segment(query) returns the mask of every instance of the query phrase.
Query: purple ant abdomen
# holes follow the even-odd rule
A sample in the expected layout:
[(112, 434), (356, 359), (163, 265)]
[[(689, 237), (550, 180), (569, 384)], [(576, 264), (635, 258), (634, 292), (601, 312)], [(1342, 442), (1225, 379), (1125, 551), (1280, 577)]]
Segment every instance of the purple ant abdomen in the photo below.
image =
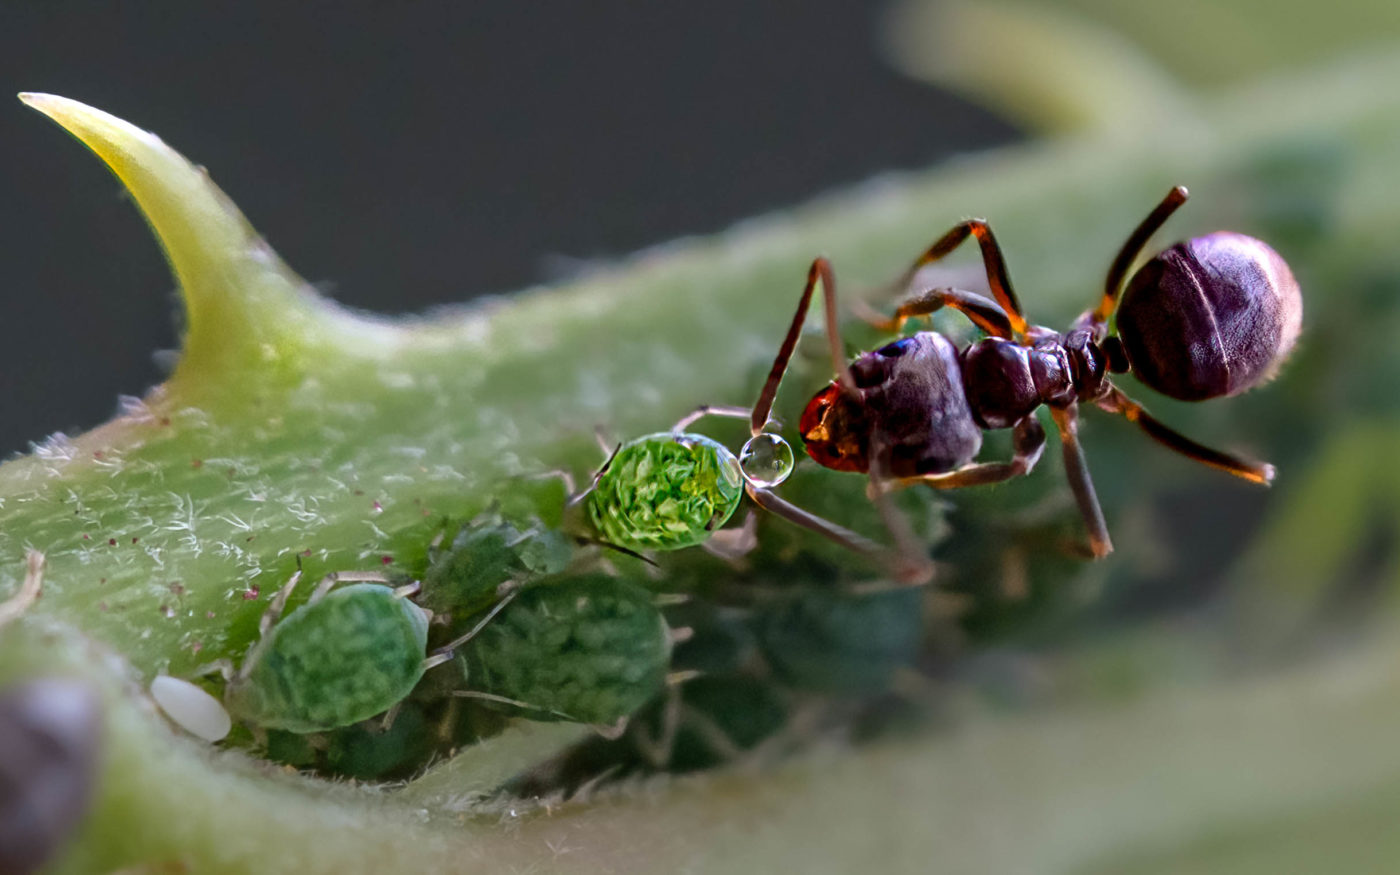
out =
[(1245, 234), (1218, 232), (1176, 244), (1149, 260), (1129, 281), (1116, 314), (1118, 333), (1133, 371), (1144, 384), (1170, 397), (1192, 401), (1239, 394), (1271, 378), (1294, 345), (1300, 330), (1302, 305), (1298, 284), (1284, 260), (1268, 245)]

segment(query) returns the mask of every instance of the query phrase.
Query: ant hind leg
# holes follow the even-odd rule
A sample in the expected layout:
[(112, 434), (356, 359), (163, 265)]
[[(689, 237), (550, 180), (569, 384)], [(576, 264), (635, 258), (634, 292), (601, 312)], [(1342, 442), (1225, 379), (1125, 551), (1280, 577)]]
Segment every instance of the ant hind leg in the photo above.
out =
[(1260, 485), (1269, 485), (1275, 476), (1275, 467), (1266, 463), (1253, 462), (1204, 446), (1177, 432), (1153, 417), (1137, 402), (1133, 400), (1116, 387), (1112, 387), (1108, 395), (1097, 403), (1105, 411), (1122, 415), (1140, 428), (1151, 438), (1166, 447), (1197, 462)]

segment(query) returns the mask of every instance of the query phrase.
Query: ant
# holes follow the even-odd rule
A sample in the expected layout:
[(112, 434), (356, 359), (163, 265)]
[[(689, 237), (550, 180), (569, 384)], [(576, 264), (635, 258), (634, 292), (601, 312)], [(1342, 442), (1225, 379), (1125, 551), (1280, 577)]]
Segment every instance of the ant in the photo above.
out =
[[(838, 328), (834, 272), (825, 257), (814, 260), (791, 327), (773, 365), (756, 411), (775, 394), (801, 331), (816, 284), (823, 286), (827, 333), (836, 379), (808, 402), (799, 425), (808, 455), (829, 469), (869, 474), (873, 497), (894, 488), (920, 484), (943, 489), (994, 483), (1030, 473), (1041, 457), (1047, 437), (1034, 411), (1046, 405), (1059, 432), (1069, 483), (1087, 527), (1092, 555), (1101, 559), (1113, 548), (1077, 435), (1078, 407), (1086, 403), (1125, 417), (1157, 442), (1195, 461), (1265, 486), (1273, 480), (1275, 468), (1202, 446), (1155, 419), (1111, 381), (1108, 375), (1134, 372), (1143, 383), (1169, 397), (1193, 401), (1236, 395), (1271, 378), (1292, 348), (1301, 329), (1302, 303), (1298, 285), (1285, 261), (1264, 242), (1235, 232), (1218, 232), (1180, 242), (1155, 255), (1124, 283), (1132, 264), (1151, 237), (1187, 199), (1187, 189), (1177, 185), (1130, 234), (1108, 270), (1101, 300), (1063, 333), (1027, 323), (1012, 287), (1003, 255), (987, 221), (972, 218), (957, 225), (931, 245), (896, 282), (907, 290), (922, 268), (945, 257), (971, 236), (978, 241), (993, 299), (957, 288), (927, 288), (907, 299), (890, 319), (868, 318), (878, 328), (896, 334), (908, 320), (948, 306), (964, 314), (988, 336), (961, 349), (941, 333), (922, 331), (846, 361)], [(1014, 456), (1007, 462), (974, 462), (986, 430), (1012, 428)], [(1116, 314), (1116, 334), (1109, 334), (1108, 321)]]

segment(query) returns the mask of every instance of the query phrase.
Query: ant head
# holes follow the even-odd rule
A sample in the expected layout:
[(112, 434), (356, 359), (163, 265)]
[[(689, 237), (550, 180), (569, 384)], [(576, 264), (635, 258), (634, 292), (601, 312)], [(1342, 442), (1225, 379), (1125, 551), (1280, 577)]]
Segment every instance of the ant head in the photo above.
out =
[(822, 466), (838, 471), (865, 472), (869, 470), (868, 447), (869, 427), (860, 404), (849, 396), (838, 383), (834, 382), (814, 396), (803, 412), (799, 426), (808, 454)]

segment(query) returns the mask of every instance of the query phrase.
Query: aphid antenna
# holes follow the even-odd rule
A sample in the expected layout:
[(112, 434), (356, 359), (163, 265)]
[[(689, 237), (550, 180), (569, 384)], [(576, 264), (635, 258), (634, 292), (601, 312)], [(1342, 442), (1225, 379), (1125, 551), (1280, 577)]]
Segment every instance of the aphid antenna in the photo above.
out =
[(472, 699), (508, 705), (524, 710), (539, 713), (548, 714), (562, 720), (576, 723), (580, 722), (574, 716), (555, 710), (541, 707), (507, 697), (475, 690), (455, 690), (450, 694), (454, 697)]
[[(753, 411), (749, 408), (727, 405), (700, 405), (690, 413), (678, 420), (672, 428), (673, 433), (682, 433), (691, 425), (698, 420), (707, 416), (715, 416), (742, 419), (750, 419)], [(768, 421), (772, 423), (771, 417)]]
[(659, 568), (658, 563), (641, 553), (600, 539), (584, 536), (577, 536), (576, 540), (583, 544), (589, 544), (605, 548), (641, 561), (654, 568)]
[(686, 604), (692, 601), (692, 595), (685, 593), (659, 593), (653, 596), (653, 603), (656, 607), (661, 608)]
[(46, 564), (46, 559), (43, 553), (32, 548), (26, 551), (26, 574), (17, 593), (4, 602), (0, 604), (0, 628), (14, 621), (28, 611), (41, 595), (43, 575)]

